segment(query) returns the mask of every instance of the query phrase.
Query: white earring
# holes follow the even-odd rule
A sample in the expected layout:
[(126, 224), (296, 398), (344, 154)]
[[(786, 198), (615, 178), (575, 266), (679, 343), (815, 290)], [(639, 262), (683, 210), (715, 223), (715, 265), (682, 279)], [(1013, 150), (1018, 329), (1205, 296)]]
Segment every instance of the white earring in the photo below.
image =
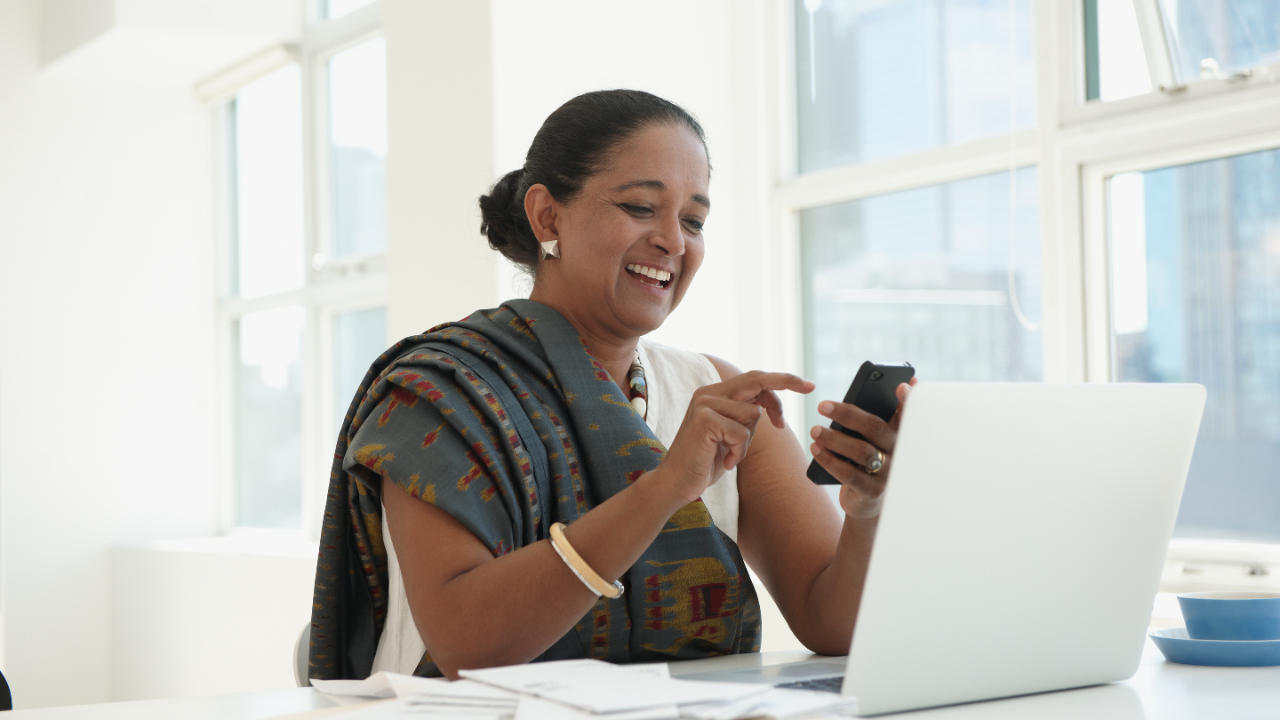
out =
[(558, 243), (557, 239), (552, 241), (544, 242), (540, 242), (540, 259), (544, 259), (548, 257), (560, 258), (558, 250)]

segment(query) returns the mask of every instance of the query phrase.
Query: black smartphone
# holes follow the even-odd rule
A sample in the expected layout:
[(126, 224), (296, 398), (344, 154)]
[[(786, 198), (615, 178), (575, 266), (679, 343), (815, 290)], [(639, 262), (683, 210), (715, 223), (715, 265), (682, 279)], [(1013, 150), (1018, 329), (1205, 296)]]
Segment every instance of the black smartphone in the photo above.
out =
[[(895, 364), (884, 364), (865, 361), (859, 369), (842, 402), (856, 406), (887, 421), (892, 418), (898, 407), (896, 389), (900, 384), (909, 382), (914, 375), (914, 369), (909, 363)], [(840, 484), (837, 480), (814, 459), (807, 470), (807, 477), (817, 484)], [(859, 433), (848, 429), (833, 421), (830, 427), (852, 437), (866, 439)], [(836, 454), (842, 460), (853, 462), (843, 456)]]

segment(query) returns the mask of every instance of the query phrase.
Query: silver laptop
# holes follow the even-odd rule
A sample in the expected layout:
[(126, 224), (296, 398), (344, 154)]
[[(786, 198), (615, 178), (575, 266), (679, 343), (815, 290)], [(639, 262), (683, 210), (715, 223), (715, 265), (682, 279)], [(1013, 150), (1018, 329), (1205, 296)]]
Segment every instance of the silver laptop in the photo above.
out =
[(796, 681), (843, 675), (840, 692), (857, 698), (858, 714), (869, 715), (1093, 685), (1126, 679), (1136, 672), (1204, 405), (1205, 389), (1200, 385), (920, 383), (908, 401), (849, 657), (743, 669), (679, 675), (685, 678), (792, 684)]

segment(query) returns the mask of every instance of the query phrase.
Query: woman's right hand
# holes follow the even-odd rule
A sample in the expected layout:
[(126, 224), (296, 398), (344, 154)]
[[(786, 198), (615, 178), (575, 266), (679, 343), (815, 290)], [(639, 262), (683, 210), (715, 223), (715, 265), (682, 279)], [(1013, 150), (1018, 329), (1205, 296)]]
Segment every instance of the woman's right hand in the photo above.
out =
[(716, 384), (705, 386), (695, 391), (680, 428), (661, 464), (655, 471), (671, 482), (676, 492), (687, 503), (695, 500), (726, 471), (739, 465), (748, 451), (762, 413), (767, 413), (775, 427), (784, 428), (781, 403), (776, 393), (779, 389), (809, 394), (814, 388), (814, 383), (791, 374), (755, 370), (743, 373)]

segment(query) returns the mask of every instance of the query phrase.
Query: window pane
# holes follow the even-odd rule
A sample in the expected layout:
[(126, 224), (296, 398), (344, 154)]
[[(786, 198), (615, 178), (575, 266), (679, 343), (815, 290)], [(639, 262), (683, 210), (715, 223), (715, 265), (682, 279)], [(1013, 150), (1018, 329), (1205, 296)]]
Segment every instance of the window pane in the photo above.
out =
[(336, 314), (333, 321), (333, 366), (334, 370), (333, 403), (334, 433), (339, 432), (348, 409), (369, 367), (387, 347), (385, 308), (380, 307), (359, 311)]
[(1134, 6), (1133, 0), (1084, 0), (1084, 13), (1086, 36), (1087, 99), (1108, 101), (1121, 99), (1151, 92), (1150, 76)]
[(1275, 0), (1159, 0), (1171, 39), (1175, 68), (1180, 81), (1189, 81), (1201, 77), (1203, 60), (1212, 59), (1221, 72), (1280, 62), (1280, 3)]
[[(1031, 128), (1035, 123), (1035, 61), (1031, 0), (1016, 0), (1017, 22), (1009, 23), (1009, 0), (796, 0), (798, 161), (801, 173), (901, 155), (1008, 133), (1013, 129)], [(1010, 117), (1011, 95), (1016, 95), (1016, 117)]]
[(306, 312), (300, 305), (245, 314), (233, 328), (234, 348), (235, 525), (251, 527), (300, 528), (301, 500), (301, 399), (300, 356)]
[(330, 100), (330, 166), (332, 198), (332, 253), (339, 258), (381, 253), (386, 243), (385, 163), (387, 143), (385, 40), (378, 38), (336, 55), (329, 63)]
[(325, 19), (336, 19), (368, 5), (372, 4), (375, 0), (323, 0), (324, 13)]
[[(1010, 175), (1002, 173), (812, 209), (801, 213), (806, 375), (817, 383), (817, 391), (806, 397), (811, 424), (827, 424), (816, 413), (817, 400), (842, 397), (860, 364), (866, 360), (909, 361), (922, 379), (962, 381), (1033, 381), (1042, 379), (1042, 350), (1040, 334), (1025, 327), (1016, 314), (1009, 291), (1011, 265), (1019, 309), (1033, 322), (1040, 318), (1041, 296), (1036, 169), (1028, 168), (1016, 172), (1016, 213), (1010, 213)], [(1016, 243), (1011, 256), (1010, 227), (1016, 227)]]
[(232, 246), (236, 256), (232, 264), (235, 269), (233, 293), (245, 297), (256, 297), (298, 288), (304, 281), (304, 240), (301, 85), (298, 65), (291, 65), (241, 88), (233, 104), (235, 209), (233, 227), (236, 236)]
[(1109, 187), (1116, 376), (1120, 381), (1201, 383), (1207, 388), (1207, 403), (1175, 533), (1181, 537), (1280, 542), (1280, 149), (1212, 161), (1114, 177)]

